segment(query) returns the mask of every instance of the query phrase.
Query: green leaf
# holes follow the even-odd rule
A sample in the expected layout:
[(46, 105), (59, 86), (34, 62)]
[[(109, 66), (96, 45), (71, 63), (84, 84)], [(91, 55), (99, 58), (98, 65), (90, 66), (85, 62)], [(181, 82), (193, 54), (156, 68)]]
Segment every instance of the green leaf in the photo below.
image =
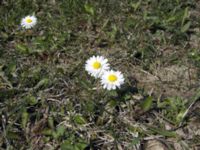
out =
[(54, 127), (54, 121), (53, 117), (48, 117), (48, 124), (51, 129), (55, 128)]
[(29, 48), (28, 50), (27, 46), (21, 44), (17, 44), (16, 46), (16, 50), (21, 53), (24, 54), (28, 54), (29, 52)]
[(190, 21), (188, 22), (184, 25), (181, 27), (181, 32), (183, 32), (183, 33), (187, 31), (188, 31), (189, 27), (190, 29), (191, 22)]
[(12, 62), (8, 64), (7, 67), (7, 71), (12, 74), (13, 73), (16, 71), (16, 62)]
[(37, 83), (37, 84), (34, 88), (34, 89), (38, 89), (43, 86), (47, 86), (49, 82), (49, 79), (47, 78), (45, 78), (43, 79)]
[(151, 108), (153, 99), (152, 98), (150, 95), (147, 99), (146, 97), (146, 99), (141, 105), (142, 109), (145, 111), (147, 111)]
[(140, 142), (140, 138), (136, 138), (138, 137), (134, 138), (131, 142), (130, 146), (132, 146), (138, 144)]
[(65, 142), (61, 144), (61, 150), (74, 150), (74, 147), (70, 141), (65, 141)]
[(87, 143), (76, 143), (75, 146), (77, 149), (78, 150), (83, 150), (87, 147)]
[(109, 94), (109, 96), (113, 97), (117, 97), (118, 95), (118, 93), (114, 90), (112, 90), (108, 92)]
[(29, 105), (34, 105), (38, 103), (38, 100), (33, 96), (30, 95), (26, 97), (26, 100)]
[(139, 7), (141, 4), (141, 0), (140, 0), (136, 3), (131, 3), (131, 7), (135, 8), (134, 9), (135, 12)]
[(53, 131), (52, 134), (52, 135), (54, 139), (58, 139), (59, 138), (59, 134), (58, 136), (57, 132)]
[(65, 142), (61, 144), (61, 150), (84, 150), (88, 144), (82, 139), (81, 139), (77, 138), (79, 139), (74, 140), (76, 139), (71, 140), (73, 139), (69, 139), (65, 141)]
[(115, 100), (110, 100), (108, 104), (109, 106), (109, 107), (113, 108), (117, 106), (117, 101)]
[(116, 25), (113, 25), (112, 27), (112, 31), (110, 33), (110, 37), (113, 41), (115, 39), (117, 34), (118, 30)]
[(87, 111), (90, 112), (94, 112), (95, 107), (93, 102), (86, 102), (85, 105)]
[(66, 129), (65, 126), (62, 125), (57, 128), (57, 133), (59, 136), (63, 136), (65, 132)]
[(80, 115), (76, 115), (75, 117), (74, 115), (74, 119), (75, 123), (80, 124), (81, 125), (86, 123), (85, 119)]
[(176, 137), (176, 133), (173, 131), (169, 131), (157, 128), (151, 127), (149, 127), (150, 130), (160, 135), (166, 136), (169, 137)]
[(186, 109), (181, 111), (180, 111), (176, 117), (176, 121), (179, 123), (183, 120), (185, 112), (188, 110)]
[(182, 26), (185, 22), (185, 21), (188, 17), (189, 16), (188, 7), (186, 7), (184, 11), (184, 12), (182, 20)]
[(93, 17), (94, 15), (94, 10), (93, 6), (89, 4), (85, 4), (84, 7), (86, 12), (92, 15)]
[(22, 127), (25, 128), (28, 121), (28, 117), (29, 115), (26, 111), (22, 113)]
[(53, 130), (49, 129), (44, 129), (42, 132), (42, 134), (47, 135), (49, 136), (53, 134)]
[(15, 132), (11, 131), (7, 131), (7, 133), (6, 134), (8, 139), (16, 140), (20, 140), (20, 138), (21, 140), (20, 133)]

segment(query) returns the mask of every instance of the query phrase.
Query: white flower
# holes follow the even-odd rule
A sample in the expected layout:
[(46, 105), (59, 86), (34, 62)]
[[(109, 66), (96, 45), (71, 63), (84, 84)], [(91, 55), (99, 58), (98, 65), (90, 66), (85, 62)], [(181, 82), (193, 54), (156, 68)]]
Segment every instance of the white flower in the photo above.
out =
[(21, 20), (21, 26), (25, 28), (25, 29), (29, 29), (35, 26), (37, 22), (37, 18), (34, 16), (27, 16)]
[(109, 65), (108, 62), (107, 64), (108, 60), (101, 56), (94, 56), (90, 58), (86, 61), (85, 69), (89, 74), (96, 78), (98, 78), (102, 76), (103, 72), (109, 69)]
[(124, 77), (122, 73), (119, 71), (115, 71), (111, 70), (109, 71), (105, 71), (101, 78), (101, 84), (102, 84), (104, 89), (111, 90), (115, 90), (116, 88), (120, 88), (120, 87), (124, 82)]

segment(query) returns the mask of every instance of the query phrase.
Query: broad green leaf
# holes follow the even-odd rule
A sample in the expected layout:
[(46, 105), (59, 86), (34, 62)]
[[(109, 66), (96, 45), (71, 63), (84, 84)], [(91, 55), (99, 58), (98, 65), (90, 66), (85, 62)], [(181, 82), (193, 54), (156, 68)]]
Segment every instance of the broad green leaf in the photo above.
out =
[(19, 44), (16, 45), (16, 50), (21, 53), (24, 54), (28, 54), (29, 52), (29, 50), (25, 45)]
[(59, 138), (59, 134), (56, 134), (58, 133), (54, 131), (53, 130), (52, 135), (54, 139), (58, 139)]
[(188, 22), (184, 25), (181, 27), (181, 32), (183, 32), (183, 33), (187, 31), (188, 31), (189, 27), (190, 29), (191, 22), (190, 21)]
[(94, 112), (95, 107), (93, 102), (86, 102), (85, 104), (86, 110), (90, 112)]
[(152, 97), (149, 96), (149, 97), (145, 99), (145, 100), (141, 105), (142, 109), (145, 111), (147, 111), (151, 108), (152, 104), (152, 99), (153, 101)]
[(117, 103), (117, 101), (115, 100), (110, 100), (108, 104), (110, 105), (108, 106), (112, 108), (116, 107)]
[(45, 78), (43, 79), (37, 83), (37, 85), (33, 88), (37, 89), (43, 86), (47, 86), (49, 82), (49, 79), (47, 78)]
[(59, 136), (63, 136), (65, 132), (66, 128), (62, 125), (57, 128), (57, 133)]
[(109, 94), (109, 96), (116, 97), (118, 95), (116, 91), (114, 90), (112, 90), (108, 92)]
[(74, 146), (71, 141), (65, 141), (65, 142), (61, 144), (61, 150), (74, 150)]
[(16, 62), (12, 62), (8, 64), (7, 67), (7, 71), (10, 73), (12, 73), (16, 71)]
[(93, 17), (94, 14), (94, 10), (93, 6), (89, 4), (85, 4), (84, 7), (86, 12), (92, 15)]
[(26, 100), (29, 105), (34, 105), (38, 103), (38, 100), (33, 96), (30, 95), (26, 97)]
[(53, 134), (53, 130), (51, 129), (44, 129), (42, 132), (42, 134), (47, 135), (49, 136)]
[(85, 124), (86, 122), (84, 118), (80, 115), (76, 115), (75, 117), (74, 115), (74, 119), (75, 123), (82, 125), (80, 124)]
[(88, 144), (87, 143), (83, 143), (79, 142), (80, 143), (76, 143), (75, 146), (77, 149), (78, 150), (84, 150), (87, 146)]
[(51, 129), (55, 128), (54, 127), (54, 121), (53, 117), (48, 117), (48, 124)]
[(131, 7), (135, 8), (134, 9), (135, 12), (139, 7), (141, 4), (141, 0), (140, 0), (136, 3), (131, 3)]

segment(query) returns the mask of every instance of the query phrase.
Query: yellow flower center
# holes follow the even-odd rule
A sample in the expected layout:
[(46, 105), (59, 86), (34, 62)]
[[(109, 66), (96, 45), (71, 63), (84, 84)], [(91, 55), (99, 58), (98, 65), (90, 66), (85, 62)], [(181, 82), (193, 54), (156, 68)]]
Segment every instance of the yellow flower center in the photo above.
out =
[(101, 68), (101, 63), (100, 63), (97, 61), (93, 63), (93, 67), (94, 69), (98, 69)]
[(108, 80), (111, 82), (114, 82), (118, 79), (116, 75), (111, 74), (111, 75), (108, 76)]
[(26, 20), (27, 23), (31, 23), (32, 21), (33, 20), (29, 18), (27, 19)]

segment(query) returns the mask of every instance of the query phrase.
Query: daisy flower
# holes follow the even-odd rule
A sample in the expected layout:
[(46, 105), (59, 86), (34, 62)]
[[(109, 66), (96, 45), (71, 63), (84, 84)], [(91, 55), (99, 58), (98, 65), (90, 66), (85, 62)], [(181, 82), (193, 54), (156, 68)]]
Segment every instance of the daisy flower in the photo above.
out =
[(101, 84), (102, 84), (104, 89), (111, 90), (115, 90), (116, 88), (120, 88), (120, 87), (124, 82), (124, 77), (122, 73), (119, 71), (115, 71), (111, 70), (109, 71), (105, 71), (101, 78)]
[(21, 26), (25, 28), (25, 29), (29, 29), (36, 25), (37, 21), (37, 18), (34, 16), (27, 16), (21, 20)]
[(108, 62), (107, 64), (108, 60), (101, 56), (94, 56), (90, 58), (86, 61), (85, 69), (89, 74), (96, 78), (98, 78), (102, 76), (103, 72), (109, 69), (109, 65)]

